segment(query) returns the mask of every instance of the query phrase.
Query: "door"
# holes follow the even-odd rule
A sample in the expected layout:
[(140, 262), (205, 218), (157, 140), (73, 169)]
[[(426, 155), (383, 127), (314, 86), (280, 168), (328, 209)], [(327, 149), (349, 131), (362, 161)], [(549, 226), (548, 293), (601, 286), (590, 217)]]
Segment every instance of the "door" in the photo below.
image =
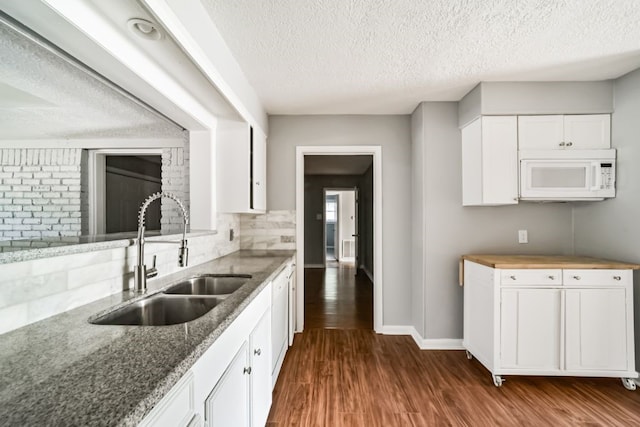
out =
[(543, 289), (516, 288), (501, 290), (501, 368), (518, 368), (551, 371), (560, 370), (561, 310), (561, 291), (557, 289)]
[(251, 412), (252, 426), (264, 426), (267, 420), (272, 400), (272, 388), (270, 352), (271, 332), (271, 311), (267, 310), (252, 332), (250, 337), (250, 341), (251, 377)]
[(563, 115), (545, 115), (543, 116), (518, 116), (518, 146), (519, 150), (540, 150), (559, 149), (564, 148), (564, 131)]
[(250, 127), (252, 149), (251, 154), (252, 180), (251, 184), (252, 204), (251, 208), (257, 210), (266, 210), (266, 138), (259, 132)]
[(288, 347), (288, 279), (287, 268), (273, 280), (272, 289), (271, 330), (271, 338), (272, 342), (271, 346), (272, 356), (271, 354), (273, 388), (275, 386), (281, 365)]
[(627, 333), (626, 292), (624, 288), (611, 288), (609, 289), (576, 289), (566, 290), (566, 370), (627, 370)]
[(564, 116), (564, 139), (567, 147), (574, 149), (606, 149), (610, 148), (610, 115), (606, 114), (598, 115), (570, 115)]
[(288, 319), (289, 323), (289, 337), (288, 341), (290, 346), (293, 344), (294, 336), (296, 329), (297, 298), (296, 293), (296, 270), (295, 263), (292, 263), (291, 270), (288, 281), (289, 295), (289, 315)]
[(209, 427), (248, 426), (250, 421), (249, 414), (249, 382), (250, 372), (247, 355), (248, 351), (248, 344), (245, 342), (237, 353), (221, 378), (214, 388), (212, 392), (205, 402), (205, 418)]
[(354, 274), (357, 275), (358, 269), (360, 265), (359, 254), (359, 191), (357, 187), (354, 191), (355, 195), (354, 221), (354, 225), (355, 231), (353, 235), (354, 241), (354, 246), (353, 251), (354, 249), (355, 265), (355, 270)]

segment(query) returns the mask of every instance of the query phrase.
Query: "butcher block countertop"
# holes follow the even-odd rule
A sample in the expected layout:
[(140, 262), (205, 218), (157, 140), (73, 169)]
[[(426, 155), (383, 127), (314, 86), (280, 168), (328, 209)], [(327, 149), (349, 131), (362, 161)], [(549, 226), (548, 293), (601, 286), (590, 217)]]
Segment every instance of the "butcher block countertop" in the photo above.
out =
[(568, 269), (640, 269), (640, 265), (636, 264), (581, 256), (537, 255), (501, 255), (479, 254), (462, 255), (462, 260), (469, 260), (489, 267), (501, 269), (551, 269), (553, 268)]

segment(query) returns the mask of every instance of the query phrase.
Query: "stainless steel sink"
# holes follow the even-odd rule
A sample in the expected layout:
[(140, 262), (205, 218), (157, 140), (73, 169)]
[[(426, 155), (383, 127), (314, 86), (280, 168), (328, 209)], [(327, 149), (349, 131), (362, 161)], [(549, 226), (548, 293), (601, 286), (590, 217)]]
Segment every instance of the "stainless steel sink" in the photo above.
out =
[(232, 275), (212, 274), (207, 274), (194, 277), (180, 282), (172, 286), (163, 292), (166, 294), (196, 295), (206, 295), (225, 296), (234, 292), (250, 279), (252, 275), (244, 275), (236, 274)]
[(221, 302), (221, 298), (208, 296), (204, 297), (156, 294), (156, 295), (143, 299), (90, 321), (90, 323), (101, 325), (128, 325), (151, 326), (163, 326), (184, 323), (195, 319), (205, 314)]

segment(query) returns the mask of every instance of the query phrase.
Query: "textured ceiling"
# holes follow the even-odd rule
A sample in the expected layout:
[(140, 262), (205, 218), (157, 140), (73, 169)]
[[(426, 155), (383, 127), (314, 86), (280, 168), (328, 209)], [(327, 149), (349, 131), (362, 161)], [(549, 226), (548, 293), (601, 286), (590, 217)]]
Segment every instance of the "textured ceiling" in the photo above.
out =
[(238, 0), (202, 0), (214, 21), (269, 114), (355, 114), (410, 113), (420, 101), (458, 100), (480, 81), (512, 81), (597, 80), (615, 78), (640, 66), (640, 0)]

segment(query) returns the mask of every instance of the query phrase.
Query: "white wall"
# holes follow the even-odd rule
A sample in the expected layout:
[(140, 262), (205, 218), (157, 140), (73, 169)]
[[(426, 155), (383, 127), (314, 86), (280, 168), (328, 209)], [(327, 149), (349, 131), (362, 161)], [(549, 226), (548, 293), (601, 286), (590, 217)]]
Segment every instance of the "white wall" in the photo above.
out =
[(355, 191), (338, 191), (338, 213), (339, 217), (338, 228), (338, 241), (336, 242), (338, 257), (338, 259), (342, 261), (345, 257), (343, 251), (342, 242), (345, 240), (352, 240), (355, 238), (351, 235), (355, 234)]
[(410, 217), (410, 116), (269, 116), (268, 161), (268, 209), (273, 210), (295, 210), (295, 146), (378, 145), (382, 147), (383, 247), (383, 325), (409, 325), (411, 309), (410, 270), (410, 247), (408, 243), (411, 235)]
[[(461, 202), (461, 138), (458, 126), (458, 107), (456, 102), (425, 102), (413, 115), (413, 134), (419, 138), (412, 141), (413, 163), (421, 172), (413, 171), (414, 192), (418, 192), (412, 205), (414, 233), (419, 234), (420, 217), (414, 217), (421, 214), (424, 222), (424, 232), (422, 242), (413, 241), (413, 246), (423, 248), (422, 265), (414, 265), (414, 279), (423, 281), (412, 284), (418, 299), (423, 293), (424, 325), (416, 324), (416, 330), (424, 329), (424, 339), (446, 339), (462, 337), (462, 290), (458, 285), (458, 263), (460, 255), (469, 253), (562, 254), (572, 254), (572, 213), (570, 204), (556, 203), (551, 204), (522, 203), (518, 205), (495, 207), (462, 207)], [(518, 244), (517, 229), (528, 229), (530, 244)], [(412, 309), (419, 311), (411, 316), (414, 322), (421, 320), (420, 302), (414, 302)], [(414, 256), (414, 263), (421, 259)]]
[[(614, 101), (615, 111), (612, 117), (612, 146), (617, 149), (617, 157), (616, 198), (600, 202), (576, 204), (574, 210), (575, 234), (575, 250), (577, 254), (600, 257), (636, 263), (640, 263), (640, 167), (640, 119), (640, 70), (636, 70), (616, 80), (614, 86)], [(636, 367), (640, 367), (640, 273), (634, 272)]]

